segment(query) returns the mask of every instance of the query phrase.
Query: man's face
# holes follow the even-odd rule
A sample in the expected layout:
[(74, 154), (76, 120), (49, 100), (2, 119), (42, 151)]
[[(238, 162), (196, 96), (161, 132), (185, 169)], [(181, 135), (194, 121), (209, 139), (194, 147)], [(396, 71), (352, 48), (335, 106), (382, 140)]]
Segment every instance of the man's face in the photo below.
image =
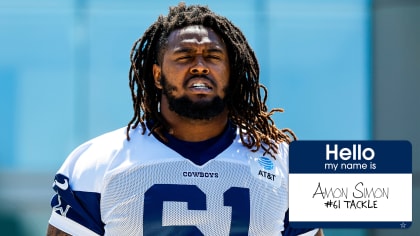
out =
[(163, 55), (161, 65), (154, 65), (153, 72), (156, 86), (162, 90), (162, 94), (168, 99), (169, 108), (182, 116), (195, 119), (208, 119), (221, 113), (224, 109), (224, 100), (229, 81), (230, 70), (228, 54), (225, 43), (213, 30), (202, 26), (195, 25), (176, 30), (169, 35), (167, 48)]

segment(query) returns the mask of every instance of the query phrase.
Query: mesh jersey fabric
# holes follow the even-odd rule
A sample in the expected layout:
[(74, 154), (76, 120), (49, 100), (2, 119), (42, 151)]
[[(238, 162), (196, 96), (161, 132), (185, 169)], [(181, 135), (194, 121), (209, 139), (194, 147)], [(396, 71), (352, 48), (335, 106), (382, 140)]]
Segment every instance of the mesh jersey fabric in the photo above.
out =
[(214, 158), (202, 165), (196, 165), (159, 141), (152, 135), (142, 135), (142, 128), (137, 128), (130, 131), (131, 141), (126, 140), (125, 127), (93, 139), (81, 145), (71, 153), (57, 173), (54, 189), (57, 193), (52, 200), (53, 212), (50, 219), (50, 224), (69, 233), (76, 235), (88, 232), (99, 235), (281, 235), (284, 217), (288, 207), (288, 146), (284, 142), (279, 145), (279, 153), (274, 160), (271, 156), (264, 156), (262, 151), (254, 152), (243, 146), (238, 134), (232, 144)]

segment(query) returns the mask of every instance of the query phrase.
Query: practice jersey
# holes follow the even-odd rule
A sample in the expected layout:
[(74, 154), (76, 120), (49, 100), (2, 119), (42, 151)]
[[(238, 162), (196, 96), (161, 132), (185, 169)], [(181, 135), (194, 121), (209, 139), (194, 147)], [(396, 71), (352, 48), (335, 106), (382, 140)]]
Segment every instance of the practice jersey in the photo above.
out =
[[(56, 193), (51, 202), (52, 212), (49, 223), (59, 229), (73, 235), (143, 235), (147, 236), (164, 235), (259, 235), (264, 236), (283, 235), (286, 213), (288, 209), (288, 145), (282, 142), (275, 159), (261, 151), (253, 152), (243, 145), (236, 129), (230, 144), (205, 163), (197, 164), (184, 156), (152, 135), (148, 135), (149, 129), (143, 134), (143, 128), (139, 127), (130, 131), (131, 140), (127, 141), (125, 128), (102, 135), (83, 144), (73, 151), (56, 174), (53, 186)], [(226, 136), (215, 141), (212, 145), (216, 146), (230, 137), (227, 133)], [(302, 231), (285, 230), (291, 234)]]

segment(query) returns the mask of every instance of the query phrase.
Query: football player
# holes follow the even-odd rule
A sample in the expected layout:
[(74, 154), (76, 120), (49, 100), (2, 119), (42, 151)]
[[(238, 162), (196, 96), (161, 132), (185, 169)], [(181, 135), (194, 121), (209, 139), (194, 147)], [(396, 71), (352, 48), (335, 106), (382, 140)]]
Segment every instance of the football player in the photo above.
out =
[(134, 115), (127, 127), (107, 133), (86, 142), (73, 151), (56, 174), (53, 187), (56, 193), (51, 202), (52, 210), (47, 235), (259, 235), (263, 236), (280, 235), (321, 235), (322, 231), (315, 229), (292, 229), (288, 223), (288, 144), (296, 138), (290, 129), (278, 129), (270, 116), (282, 109), (267, 110), (266, 103), (267, 89), (259, 83), (259, 66), (254, 53), (241, 31), (227, 19), (214, 13), (206, 6), (181, 4), (171, 7), (167, 16), (160, 16), (133, 45), (129, 81), (133, 103)]

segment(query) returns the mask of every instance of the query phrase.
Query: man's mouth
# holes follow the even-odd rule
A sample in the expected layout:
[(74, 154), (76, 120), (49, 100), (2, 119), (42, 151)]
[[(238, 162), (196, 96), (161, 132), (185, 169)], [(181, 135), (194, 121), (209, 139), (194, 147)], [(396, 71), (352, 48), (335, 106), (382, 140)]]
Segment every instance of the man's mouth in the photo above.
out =
[(193, 83), (191, 87), (191, 88), (200, 89), (211, 89), (211, 87), (206, 85), (207, 84), (201, 83)]
[(212, 82), (213, 81), (208, 78), (200, 77), (196, 77), (188, 80), (186, 87), (194, 91), (201, 92), (208, 92), (214, 89)]

